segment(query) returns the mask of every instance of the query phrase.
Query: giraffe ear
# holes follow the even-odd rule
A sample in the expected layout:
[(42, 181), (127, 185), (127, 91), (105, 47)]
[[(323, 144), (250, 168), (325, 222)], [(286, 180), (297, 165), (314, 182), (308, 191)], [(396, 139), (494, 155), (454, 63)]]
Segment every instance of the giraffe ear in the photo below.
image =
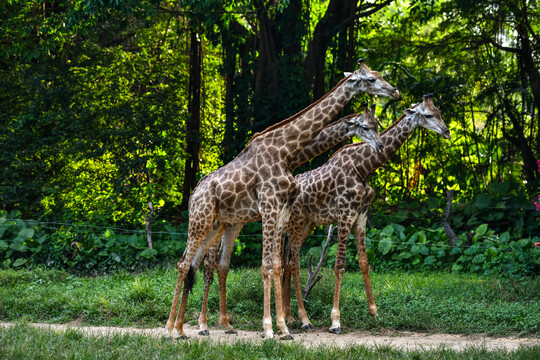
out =
[(345, 124), (350, 125), (354, 125), (356, 121), (357, 115), (351, 115), (343, 118), (340, 120)]
[(405, 109), (404, 112), (405, 115), (410, 115), (408, 116), (415, 114), (416, 112), (416, 111), (410, 108), (409, 109)]

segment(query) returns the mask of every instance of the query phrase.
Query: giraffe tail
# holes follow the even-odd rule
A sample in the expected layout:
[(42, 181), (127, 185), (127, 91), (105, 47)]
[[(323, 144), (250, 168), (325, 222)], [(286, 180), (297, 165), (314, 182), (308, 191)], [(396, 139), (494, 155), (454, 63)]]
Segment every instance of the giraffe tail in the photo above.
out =
[(191, 265), (186, 277), (184, 281), (184, 287), (187, 291), (191, 292), (195, 283), (196, 268)]

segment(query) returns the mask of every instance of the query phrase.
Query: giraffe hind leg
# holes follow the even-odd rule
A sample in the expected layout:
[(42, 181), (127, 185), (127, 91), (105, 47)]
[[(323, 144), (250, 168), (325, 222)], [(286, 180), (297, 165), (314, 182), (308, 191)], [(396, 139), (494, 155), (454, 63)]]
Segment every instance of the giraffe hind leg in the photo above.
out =
[[(213, 220), (207, 221), (202, 231), (196, 232), (192, 231), (192, 225), (190, 222), (190, 227), (187, 246), (181, 259), (178, 264), (179, 275), (170, 315), (166, 327), (172, 337), (176, 337), (185, 338), (183, 327), (185, 311), (187, 306), (187, 299), (189, 295), (188, 287), (193, 286), (195, 273), (199, 263), (202, 258), (217, 237), (222, 235), (225, 225)], [(190, 278), (183, 287), (182, 284), (188, 275), (190, 268), (191, 270)], [(178, 301), (182, 287), (182, 298), (178, 309)], [(197, 257), (196, 264), (191, 263)]]
[(366, 251), (365, 240), (365, 226), (367, 217), (366, 212), (359, 213), (359, 215), (355, 225), (355, 238), (359, 264), (360, 268), (363, 278), (366, 293), (366, 297), (368, 304), (369, 314), (374, 317), (378, 317), (378, 312), (374, 297), (371, 283), (369, 273), (369, 262)]
[(206, 255), (204, 263), (204, 291), (202, 303), (201, 311), (198, 322), (199, 324), (199, 335), (208, 336), (209, 332), (207, 322), (207, 313), (208, 299), (210, 286), (213, 281), (213, 276), (216, 263), (216, 255), (217, 247), (215, 245), (211, 247)]
[(216, 265), (217, 269), (219, 283), (220, 305), (220, 317), (219, 324), (225, 328), (225, 332), (232, 334), (237, 333), (230, 323), (227, 312), (226, 297), (226, 283), (229, 270), (229, 266), (235, 241), (243, 227), (245, 224), (236, 224), (227, 226), (223, 235), (218, 257), (220, 262)]

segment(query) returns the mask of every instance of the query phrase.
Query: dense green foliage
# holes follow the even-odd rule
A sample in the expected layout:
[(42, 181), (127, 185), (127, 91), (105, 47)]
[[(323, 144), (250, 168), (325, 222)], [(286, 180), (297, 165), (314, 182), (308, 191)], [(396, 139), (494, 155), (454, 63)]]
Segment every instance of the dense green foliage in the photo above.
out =
[[(401, 102), (359, 94), (342, 114), (354, 113), (362, 101), (377, 102), (380, 125), (385, 129), (425, 93), (435, 92), (435, 102), (453, 135), (449, 142), (425, 130), (417, 130), (394, 157), (369, 179), (377, 194), (371, 209), (370, 256), (375, 266), (438, 269), (523, 276), (538, 273), (538, 252), (531, 247), (540, 232), (540, 213), (533, 204), (540, 195), (538, 160), (540, 156), (540, 8), (536, 1), (449, 0), (399, 0), (243, 1), (11, 0), (0, 3), (0, 174), (0, 209), (8, 212), (0, 226), (0, 262), (4, 268), (42, 264), (86, 273), (145, 266), (178, 258), (184, 246), (187, 215), (185, 209), (190, 188), (183, 179), (205, 175), (232, 159), (255, 133), (309, 105), (339, 81), (344, 71), (352, 71), (359, 56), (403, 92)], [(260, 226), (248, 225), (238, 241), (236, 254), (242, 256), (242, 264), (257, 265), (260, 260)], [(447, 189), (455, 190), (450, 224), (458, 236), (457, 248), (447, 247), (449, 239), (440, 230)], [(144, 228), (149, 202), (153, 202), (154, 249), (147, 249)], [(201, 70), (194, 65), (194, 40), (201, 43)], [(321, 165), (327, 154), (298, 169), (302, 171)], [(319, 246), (317, 235), (308, 241), (308, 246)]]
[[(382, 272), (375, 270), (371, 275), (375, 300), (378, 307), (379, 316), (376, 321), (369, 315), (361, 272), (346, 273), (343, 279), (340, 303), (341, 323), (344, 330), (380, 331), (385, 330), (436, 332), (461, 334), (484, 333), (492, 335), (506, 335), (514, 334), (536, 337), (540, 334), (540, 303), (537, 295), (540, 290), (540, 281), (537, 277), (518, 280), (492, 276), (480, 276), (463, 274)], [(40, 270), (0, 270), (0, 320), (12, 322), (21, 319), (33, 322), (65, 323), (75, 321), (93, 325), (158, 327), (165, 324), (177, 275), (176, 269), (172, 267), (141, 271), (135, 274), (123, 271), (110, 275), (94, 277), (78, 277), (62, 271)], [(227, 302), (229, 315), (234, 326), (240, 329), (260, 329), (263, 310), (261, 273), (259, 269), (232, 270), (228, 280)], [(306, 302), (306, 309), (313, 324), (319, 328), (329, 328), (334, 288), (334, 270), (324, 269), (322, 279), (313, 289)], [(186, 321), (195, 325), (200, 311), (203, 288), (202, 273), (198, 273), (197, 280), (188, 302)], [(219, 294), (217, 281), (211, 285), (209, 301), (209, 326), (217, 325), (219, 318)], [(308, 273), (301, 271), (301, 278), (304, 282)], [(295, 300), (293, 296), (293, 315), (296, 316)], [(300, 331), (298, 322), (291, 327)]]
[[(44, 265), (77, 273), (94, 274), (120, 269), (135, 270), (164, 263), (175, 263), (186, 245), (187, 231), (185, 226), (176, 228), (163, 224), (163, 232), (154, 232), (154, 247), (149, 249), (144, 232), (127, 232), (123, 229), (117, 229), (61, 224), (61, 231), (57, 231), (58, 224), (53, 224), (53, 233), (47, 230), (48, 223), (21, 220), (16, 212), (9, 214), (0, 210), (0, 263), (5, 267), (34, 267)], [(366, 246), (371, 265), (377, 269), (397, 269), (423, 271), (442, 270), (449, 272), (467, 272), (481, 274), (497, 274), (514, 277), (531, 276), (536, 275), (540, 269), (540, 247), (534, 247), (539, 237), (522, 238), (512, 241), (509, 231), (498, 235), (484, 223), (474, 230), (470, 239), (464, 234), (460, 235), (455, 246), (449, 246), (445, 230), (441, 227), (428, 228), (411, 225), (405, 227), (395, 222), (380, 229), (373, 228), (366, 234)], [(254, 231), (252, 235), (243, 235), (237, 240), (235, 254), (232, 260), (232, 266), (255, 266), (260, 264), (260, 230), (260, 224), (246, 227), (246, 231)], [(306, 266), (310, 257), (315, 256), (318, 260), (322, 251), (321, 236), (313, 235), (309, 240), (301, 260)], [(352, 236), (347, 251), (347, 267), (351, 270), (358, 270), (356, 248)], [(338, 244), (333, 244), (325, 259), (327, 266), (333, 266)]]
[(510, 358), (518, 360), (528, 360), (540, 357), (540, 350), (537, 346), (525, 347), (515, 351), (498, 350), (470, 347), (462, 351), (456, 351), (442, 348), (407, 351), (384, 347), (374, 347), (354, 346), (345, 348), (322, 346), (310, 348), (293, 344), (274, 341), (268, 341), (258, 344), (247, 342), (240, 342), (229, 344), (223, 343), (217, 344), (206, 341), (186, 341), (174, 342), (133, 335), (112, 335), (100, 337), (88, 336), (78, 330), (70, 330), (64, 333), (36, 329), (23, 324), (7, 329), (0, 329), (0, 356), (4, 359), (16, 359), (20, 360), (40, 358), (47, 359), (95, 359), (97, 355), (102, 359), (117, 359), (142, 360), (151, 358), (168, 359), (297, 359), (305, 360), (316, 359), (342, 359), (427, 360), (432, 359), (445, 360), (468, 359), (501, 360)]

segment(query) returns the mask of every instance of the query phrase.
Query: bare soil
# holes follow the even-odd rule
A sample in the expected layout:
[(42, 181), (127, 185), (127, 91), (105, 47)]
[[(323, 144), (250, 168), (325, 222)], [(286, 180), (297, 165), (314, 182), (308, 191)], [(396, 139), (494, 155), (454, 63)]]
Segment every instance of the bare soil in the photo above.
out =
[[(523, 346), (540, 345), (540, 339), (536, 338), (504, 337), (490, 337), (482, 334), (474, 335), (460, 335), (436, 333), (390, 332), (375, 335), (371, 333), (355, 331), (347, 332), (337, 335), (328, 332), (324, 329), (318, 329), (307, 332), (292, 333), (293, 339), (287, 341), (309, 346), (335, 346), (344, 347), (352, 345), (361, 345), (373, 347), (389, 346), (404, 350), (435, 349), (442, 347), (458, 351), (470, 348), (503, 349), (509, 351), (516, 350)], [(32, 326), (53, 331), (64, 331), (68, 329), (75, 329), (92, 336), (102, 336), (118, 334), (133, 334), (157, 337), (163, 337), (168, 336), (164, 328), (152, 328), (148, 329), (134, 328), (104, 327), (82, 326), (78, 324), (51, 324), (33, 323)], [(198, 330), (196, 326), (185, 325), (184, 330), (189, 339), (177, 341), (189, 341), (193, 339), (208, 339), (218, 342), (251, 341), (258, 342), (264, 341), (260, 332), (239, 330), (236, 334), (226, 334), (222, 328), (210, 328), (210, 334), (206, 336), (198, 335)], [(13, 323), (0, 322), (0, 327), (8, 327), (14, 325)]]

